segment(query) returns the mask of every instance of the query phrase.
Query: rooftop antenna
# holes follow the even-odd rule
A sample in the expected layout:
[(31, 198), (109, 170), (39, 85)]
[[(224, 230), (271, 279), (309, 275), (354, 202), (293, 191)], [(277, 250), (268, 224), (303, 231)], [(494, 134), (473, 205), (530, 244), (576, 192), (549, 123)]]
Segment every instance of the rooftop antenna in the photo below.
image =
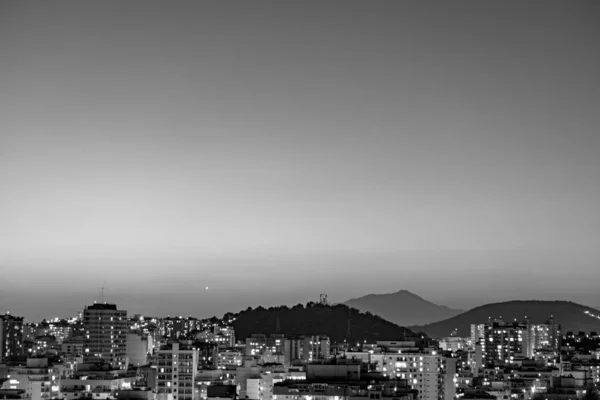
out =
[(325, 293), (321, 293), (320, 296), (320, 303), (323, 305), (328, 305), (327, 294)]
[(106, 281), (104, 281), (104, 282), (100, 289), (101, 289), (101, 303), (104, 303), (104, 290), (106, 289), (105, 287)]

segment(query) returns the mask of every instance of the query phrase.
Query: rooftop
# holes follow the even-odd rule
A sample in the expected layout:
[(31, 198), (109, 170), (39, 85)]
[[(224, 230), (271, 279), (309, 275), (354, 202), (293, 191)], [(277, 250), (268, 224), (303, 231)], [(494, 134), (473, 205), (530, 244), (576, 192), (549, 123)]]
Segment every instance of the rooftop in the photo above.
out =
[(10, 312), (7, 311), (4, 315), (0, 315), (0, 319), (1, 319), (5, 321), (23, 321), (24, 317), (20, 317), (11, 315)]
[(496, 396), (494, 396), (486, 392), (481, 391), (477, 391), (475, 392), (468, 392), (461, 396), (461, 399), (496, 399)]
[(117, 310), (117, 306), (116, 304), (104, 303), (95, 303), (95, 304), (88, 306), (86, 306), (86, 310)]
[(383, 398), (395, 397), (400, 393), (415, 393), (408, 385), (406, 380), (363, 380), (351, 381), (343, 380), (338, 381), (326, 379), (323, 380), (286, 381), (275, 384), (273, 390), (274, 395), (288, 395), (293, 393), (306, 395), (308, 394), (320, 396), (338, 396), (342, 397), (347, 395), (364, 397), (373, 392), (380, 392)]

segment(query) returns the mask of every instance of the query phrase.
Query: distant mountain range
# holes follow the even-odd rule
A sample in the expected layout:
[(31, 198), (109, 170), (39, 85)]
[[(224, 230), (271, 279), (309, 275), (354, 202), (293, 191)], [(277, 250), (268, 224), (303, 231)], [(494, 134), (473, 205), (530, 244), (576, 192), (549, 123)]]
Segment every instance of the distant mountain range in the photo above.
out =
[(331, 306), (312, 302), (305, 305), (299, 304), (290, 308), (283, 306), (266, 309), (262, 307), (250, 308), (237, 314), (226, 314), (225, 319), (235, 318), (232, 324), (235, 330), (236, 337), (243, 340), (253, 334), (263, 334), (282, 333), (287, 336), (302, 335), (326, 335), (334, 342), (343, 342), (344, 340), (361, 342), (365, 340), (372, 342), (379, 340), (388, 340), (415, 339), (420, 337), (407, 328), (401, 327), (372, 314), (361, 312), (345, 305), (340, 304)]
[(422, 326), (414, 326), (410, 329), (424, 332), (432, 338), (448, 337), (455, 329), (458, 336), (465, 337), (470, 336), (470, 325), (484, 323), (490, 319), (501, 318), (505, 321), (522, 320), (526, 317), (533, 323), (544, 323), (550, 316), (554, 317), (555, 323), (560, 324), (563, 331), (571, 331), (575, 332), (583, 331), (588, 332), (592, 331), (600, 332), (600, 311), (590, 307), (567, 301), (542, 301), (533, 300), (529, 301), (513, 301), (489, 304), (481, 306), (447, 319)]
[(344, 304), (364, 312), (369, 312), (401, 326), (423, 325), (449, 318), (464, 312), (464, 310), (456, 310), (430, 302), (406, 290), (401, 290), (395, 293), (385, 294), (370, 294), (359, 298), (348, 300)]

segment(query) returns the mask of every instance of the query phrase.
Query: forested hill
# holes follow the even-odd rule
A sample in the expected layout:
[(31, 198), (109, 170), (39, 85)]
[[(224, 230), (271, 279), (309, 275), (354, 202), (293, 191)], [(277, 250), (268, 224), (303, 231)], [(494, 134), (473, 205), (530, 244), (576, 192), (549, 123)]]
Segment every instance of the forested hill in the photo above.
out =
[[(266, 309), (260, 306), (254, 309), (250, 308), (237, 314), (233, 314), (235, 318), (232, 324), (235, 330), (236, 338), (243, 340), (253, 334), (262, 333), (266, 334), (281, 333), (287, 336), (302, 335), (327, 335), (334, 342), (343, 342), (344, 340), (360, 342), (366, 341), (371, 343), (380, 340), (408, 340), (421, 338), (409, 329), (394, 324), (370, 313), (362, 313), (355, 309), (342, 304), (334, 305), (325, 305), (317, 303), (309, 303), (305, 306), (300, 304), (290, 308), (286, 306), (273, 307)], [(232, 314), (228, 314), (224, 318), (228, 319)]]

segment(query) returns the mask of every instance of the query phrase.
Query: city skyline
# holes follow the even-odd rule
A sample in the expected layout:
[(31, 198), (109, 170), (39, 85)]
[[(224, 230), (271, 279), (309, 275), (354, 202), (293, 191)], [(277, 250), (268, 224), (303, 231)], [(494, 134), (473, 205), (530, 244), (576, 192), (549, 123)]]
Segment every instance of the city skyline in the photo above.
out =
[(600, 133), (600, 64), (598, 4), (593, 2), (399, 2), (181, 2), (176, 6), (162, 2), (32, 3), (4, 2), (0, 7), (0, 118), (3, 127), (0, 136), (0, 306), (22, 316), (52, 317), (60, 310), (79, 310), (97, 300), (100, 287), (106, 282), (105, 298), (129, 310), (151, 315), (190, 314), (208, 317), (258, 306), (306, 303), (325, 291), (336, 303), (371, 293), (390, 293), (404, 288), (438, 304), (465, 309), (491, 302), (519, 299), (568, 300), (591, 306), (600, 306), (597, 284), (600, 255)]
[[(15, 313), (9, 309), (0, 310), (0, 314), (4, 313), (23, 318), (29, 323), (34, 322), (57, 320), (75, 318), (79, 315), (88, 307), (102, 304), (115, 305), (127, 312), (129, 317), (140, 315), (153, 318), (180, 317), (186, 318), (191, 317), (201, 319), (209, 319), (215, 317), (221, 319), (225, 314), (242, 312), (249, 308), (267, 308), (285, 306), (290, 308), (299, 304), (304, 306), (310, 303), (319, 303), (321, 294), (330, 295), (327, 293), (320, 293), (317, 298), (308, 298), (295, 301), (284, 301), (280, 303), (260, 302), (256, 304), (245, 303), (245, 299), (231, 302), (216, 302), (210, 303), (210, 307), (202, 306), (202, 301), (211, 300), (205, 296), (200, 295), (190, 296), (189, 303), (185, 304), (179, 309), (160, 303), (147, 303), (147, 299), (124, 295), (112, 296), (103, 299), (101, 293), (81, 307), (77, 307), (81, 304), (80, 299), (72, 296), (60, 299), (63, 308), (58, 307), (48, 308), (38, 305), (33, 313), (25, 314), (18, 312), (28, 308), (17, 307)], [(515, 301), (532, 302), (571, 302), (572, 300), (549, 296), (548, 298), (522, 298), (512, 297), (505, 299), (499, 299), (463, 308), (454, 307), (455, 315), (466, 313), (481, 306), (506, 303)], [(348, 298), (340, 299), (328, 300), (328, 305), (347, 304)], [(425, 298), (425, 302), (430, 302), (438, 306), (454, 308), (450, 305), (442, 302), (434, 302), (429, 299)], [(399, 323), (390, 318), (382, 317), (399, 326), (410, 326), (422, 324), (413, 324)], [(393, 293), (364, 293), (357, 296), (362, 297), (370, 295), (389, 295)], [(588, 304), (579, 304), (583, 306), (600, 311), (600, 307)], [(413, 295), (421, 297), (418, 293), (407, 291)], [(503, 319), (501, 315), (491, 316), (490, 317)], [(360, 312), (364, 312), (363, 306), (358, 306)], [(132, 309), (131, 305), (138, 306)], [(350, 305), (353, 309), (357, 306)], [(228, 304), (231, 308), (225, 308)], [(379, 312), (374, 313), (383, 316)], [(436, 323), (438, 320), (431, 319)], [(399, 291), (406, 291), (404, 288)], [(115, 301), (115, 298), (122, 302)]]

